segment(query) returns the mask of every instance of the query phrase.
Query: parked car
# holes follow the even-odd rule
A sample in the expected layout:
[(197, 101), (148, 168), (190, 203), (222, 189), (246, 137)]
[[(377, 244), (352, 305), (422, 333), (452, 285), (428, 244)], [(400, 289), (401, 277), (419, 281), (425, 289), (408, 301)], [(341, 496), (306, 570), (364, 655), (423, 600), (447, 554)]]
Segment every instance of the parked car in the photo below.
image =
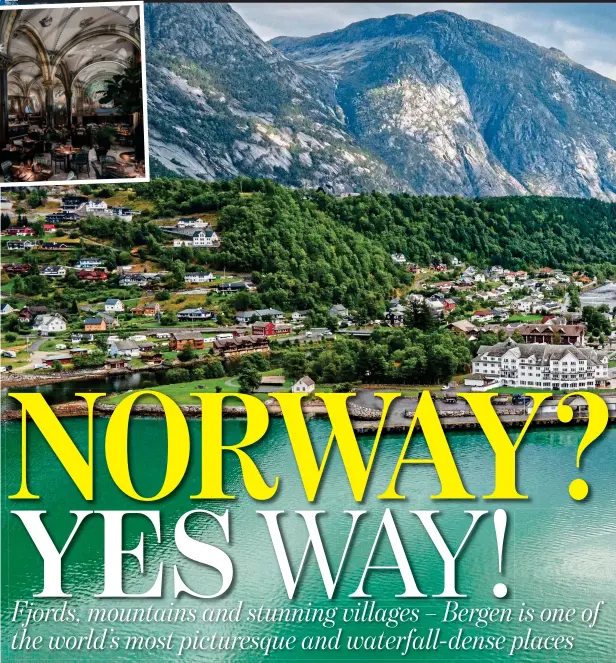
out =
[(2, 352), (2, 356), (10, 358), (15, 358), (17, 357), (17, 353), (14, 351), (6, 350)]
[(312, 335), (313, 335), (311, 331), (306, 331), (304, 335), (306, 337), (312, 337)]
[(48, 365), (43, 363), (38, 363), (33, 365), (35, 370), (40, 370), (51, 369), (51, 366)]

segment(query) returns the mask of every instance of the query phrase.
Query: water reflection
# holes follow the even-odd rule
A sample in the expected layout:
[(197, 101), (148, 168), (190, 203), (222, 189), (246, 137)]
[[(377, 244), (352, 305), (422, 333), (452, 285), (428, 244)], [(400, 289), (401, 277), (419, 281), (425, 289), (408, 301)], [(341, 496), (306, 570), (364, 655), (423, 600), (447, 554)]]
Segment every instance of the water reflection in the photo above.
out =
[(26, 387), (14, 387), (10, 389), (4, 388), (0, 390), (0, 399), (2, 408), (11, 409), (17, 409), (18, 404), (14, 399), (7, 397), (9, 392), (30, 393), (41, 393), (50, 406), (75, 400), (75, 393), (92, 392), (111, 393), (159, 386), (167, 383), (165, 371), (150, 372), (131, 373), (86, 380), (71, 380), (59, 383)]
[[(575, 466), (575, 454), (584, 429), (577, 427), (529, 431), (518, 453), (519, 490), (531, 498), (523, 502), (430, 501), (440, 484), (432, 465), (406, 467), (397, 485), (407, 500), (382, 502), (377, 498), (389, 483), (405, 437), (388, 434), (379, 448), (363, 505), (355, 504), (340, 454), (332, 453), (317, 499), (308, 504), (283, 421), (273, 420), (266, 437), (249, 453), (269, 484), (281, 476), (279, 491), (271, 501), (255, 502), (246, 493), (237, 458), (232, 454), (224, 461), (224, 488), (238, 499), (201, 501), (191, 499), (201, 484), (201, 421), (188, 421), (192, 445), (188, 474), (176, 491), (162, 501), (147, 505), (137, 504), (118, 490), (106, 469), (104, 441), (108, 419), (98, 418), (94, 425), (95, 501), (86, 503), (34, 426), (30, 425), (31, 465), (29, 469), (31, 486), (41, 490), (40, 508), (49, 509), (47, 525), (63, 541), (74, 524), (71, 509), (152, 509), (161, 511), (161, 542), (143, 516), (130, 517), (124, 533), (126, 549), (133, 548), (144, 530), (146, 563), (142, 571), (135, 560), (127, 560), (125, 591), (139, 593), (151, 588), (160, 563), (164, 564), (163, 599), (93, 600), (103, 586), (103, 522), (100, 516), (90, 517), (63, 560), (65, 588), (73, 594), (70, 605), (86, 617), (90, 608), (192, 607), (201, 616), (207, 609), (236, 606), (242, 599), (245, 611), (263, 605), (276, 608), (299, 607), (355, 608), (363, 603), (348, 596), (357, 586), (384, 509), (391, 507), (413, 572), (422, 591), (430, 595), (443, 590), (442, 565), (434, 547), (409, 509), (439, 509), (438, 523), (451, 549), (460, 543), (468, 526), (468, 508), (507, 508), (511, 521), (503, 574), (498, 573), (494, 529), (488, 518), (481, 522), (459, 562), (458, 588), (471, 596), (459, 602), (465, 607), (495, 606), (492, 590), (494, 582), (504, 580), (511, 590), (501, 604), (517, 613), (523, 603), (532, 608), (574, 607), (578, 611), (607, 601), (594, 629), (579, 624), (515, 623), (478, 628), (463, 624), (469, 635), (524, 635), (530, 626), (536, 636), (575, 634), (575, 649), (562, 657), (571, 663), (612, 663), (616, 649), (615, 620), (616, 533), (615, 508), (616, 430), (610, 429), (588, 450), (582, 471)], [(367, 509), (341, 573), (340, 585), (333, 599), (328, 601), (314, 557), (308, 558), (294, 602), (288, 601), (268, 533), (257, 510), (272, 509), (285, 511), (281, 521), (294, 572), (299, 568), (306, 540), (306, 529), (295, 509), (321, 509), (324, 544), (334, 568), (342, 556), (350, 520), (344, 509)], [(42, 566), (35, 547), (17, 518), (8, 514), (2, 527), (3, 546), (3, 660), (19, 660), (7, 645), (20, 628), (11, 620), (13, 601), (30, 597), (42, 582)], [(221, 581), (217, 572), (182, 555), (175, 545), (174, 526), (181, 514), (196, 508), (230, 513), (231, 535), (228, 544), (213, 519), (197, 515), (187, 525), (192, 538), (225, 549), (234, 561), (235, 578), (232, 590), (219, 600), (199, 600), (186, 595), (173, 598), (173, 565), (177, 567), (188, 586), (204, 593), (216, 591)], [(126, 622), (104, 623), (123, 639), (136, 632), (145, 636), (262, 634), (331, 635), (331, 629), (307, 623), (286, 626), (275, 623), (208, 623), (199, 617), (196, 623)], [(167, 465), (167, 429), (162, 419), (135, 419), (131, 432), (131, 476), (138, 491), (149, 496), (159, 488)], [(493, 490), (494, 455), (484, 436), (477, 431), (447, 435), (465, 484), (474, 494), (483, 495)], [(424, 613), (442, 614), (445, 602), (440, 599), (398, 599), (403, 589), (399, 573), (375, 571), (366, 586), (382, 608), (418, 608)], [(19, 422), (4, 424), (3, 500), (21, 482)], [(296, 651), (293, 660), (401, 660), (388, 651), (342, 652)], [(211, 660), (241, 663), (265, 658), (237, 650), (225, 652), (188, 651), (181, 660), (190, 663)], [(405, 635), (409, 628), (351, 621), (342, 625), (345, 636)], [(114, 661), (168, 661), (178, 657), (170, 652), (125, 651), (111, 655)], [(590, 500), (582, 504), (569, 499), (566, 486), (582, 472), (593, 488)], [(494, 662), (514, 659), (502, 651), (454, 651), (456, 660)], [(83, 624), (40, 623), (31, 629), (32, 634), (84, 634)], [(332, 432), (327, 422), (313, 419), (308, 427), (319, 458)], [(87, 420), (79, 418), (62, 423), (83, 452), (87, 447)], [(549, 652), (529, 649), (515, 653), (516, 663), (552, 662), (558, 659)], [(246, 432), (243, 420), (224, 422), (225, 443), (237, 443)], [(424, 632), (433, 625), (442, 626), (444, 638), (455, 634), (460, 624), (441, 625), (437, 619), (425, 615), (417, 626)], [(413, 652), (413, 660), (434, 661), (454, 660), (443, 650)], [(393, 565), (392, 548), (385, 543), (377, 551), (376, 564)], [(102, 652), (79, 651), (73, 660), (99, 662)], [(419, 458), (429, 453), (421, 435), (414, 441), (412, 454)], [(27, 660), (51, 660), (47, 652), (28, 652)], [(288, 661), (293, 659), (278, 651), (265, 660)], [(362, 451), (368, 453), (373, 439), (361, 438)], [(60, 607), (63, 600), (46, 600), (45, 607)], [(68, 660), (68, 652), (61, 652), (56, 660)]]

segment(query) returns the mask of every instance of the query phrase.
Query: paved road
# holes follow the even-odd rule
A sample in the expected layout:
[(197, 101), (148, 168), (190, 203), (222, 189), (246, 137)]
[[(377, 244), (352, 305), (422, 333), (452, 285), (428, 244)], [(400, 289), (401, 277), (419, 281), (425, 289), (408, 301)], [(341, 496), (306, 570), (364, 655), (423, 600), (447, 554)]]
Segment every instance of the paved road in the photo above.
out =
[(39, 351), (39, 348), (49, 339), (46, 337), (35, 338), (29, 346), (30, 363), (14, 369), (14, 373), (20, 373), (34, 368), (34, 364), (41, 363), (48, 353)]
[[(408, 426), (410, 419), (404, 416), (405, 410), (415, 411), (418, 403), (418, 397), (400, 397), (390, 404), (386, 421), (387, 426)], [(440, 399), (434, 400), (437, 411), (441, 414), (440, 418), (445, 422), (450, 421), (459, 421), (459, 417), (467, 417), (471, 418), (474, 416), (470, 407), (467, 402), (461, 399), (456, 403), (445, 403)], [(381, 389), (370, 388), (359, 390), (354, 398), (349, 401), (354, 405), (361, 406), (377, 410), (382, 410), (382, 399), (375, 396), (375, 393), (399, 393), (402, 389), (385, 388)], [(514, 405), (510, 402), (505, 405), (495, 407), (501, 420), (517, 420), (527, 416), (524, 406)], [(452, 417), (443, 417), (441, 413), (460, 413)], [(463, 391), (458, 387), (453, 391), (458, 392)], [(551, 414), (545, 417), (550, 418)]]

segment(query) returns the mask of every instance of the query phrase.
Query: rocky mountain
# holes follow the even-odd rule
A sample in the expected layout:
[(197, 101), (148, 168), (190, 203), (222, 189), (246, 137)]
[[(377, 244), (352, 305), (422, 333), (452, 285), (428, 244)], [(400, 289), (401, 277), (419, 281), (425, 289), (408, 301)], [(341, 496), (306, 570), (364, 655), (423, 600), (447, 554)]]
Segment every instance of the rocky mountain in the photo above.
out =
[(209, 179), (239, 174), (272, 177), (285, 184), (301, 186), (332, 186), (336, 191), (404, 190), (416, 193), (479, 196), (519, 194), (590, 197), (616, 201), (616, 83), (573, 62), (558, 50), (542, 48), (499, 28), (447, 12), (395, 16), (358, 22), (338, 31), (307, 38), (279, 37), (265, 44), (227, 4), (168, 5), (146, 4), (150, 135), (152, 154), (165, 170)]
[(215, 3), (153, 4), (145, 5), (147, 55), (149, 140), (154, 173), (172, 173), (205, 179), (230, 178), (239, 175), (274, 178), (285, 184), (312, 187), (332, 183), (338, 191), (379, 188), (387, 190), (403, 188), (383, 162), (365, 151), (348, 131), (344, 117), (336, 101), (334, 78), (329, 74), (289, 59), (272, 46), (263, 42), (228, 5)]

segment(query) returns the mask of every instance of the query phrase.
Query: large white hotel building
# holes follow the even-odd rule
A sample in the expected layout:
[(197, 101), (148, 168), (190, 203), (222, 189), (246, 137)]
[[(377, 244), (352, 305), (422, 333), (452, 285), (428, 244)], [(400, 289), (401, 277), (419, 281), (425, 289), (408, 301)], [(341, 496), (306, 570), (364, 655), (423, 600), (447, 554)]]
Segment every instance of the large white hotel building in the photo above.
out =
[(518, 344), (510, 340), (491, 346), (481, 346), (472, 364), (472, 375), (464, 382), (468, 385), (493, 388), (498, 386), (513, 387), (528, 387), (549, 390), (560, 390), (594, 388), (608, 385), (609, 379), (607, 354), (590, 348), (565, 345), (535, 344)]

